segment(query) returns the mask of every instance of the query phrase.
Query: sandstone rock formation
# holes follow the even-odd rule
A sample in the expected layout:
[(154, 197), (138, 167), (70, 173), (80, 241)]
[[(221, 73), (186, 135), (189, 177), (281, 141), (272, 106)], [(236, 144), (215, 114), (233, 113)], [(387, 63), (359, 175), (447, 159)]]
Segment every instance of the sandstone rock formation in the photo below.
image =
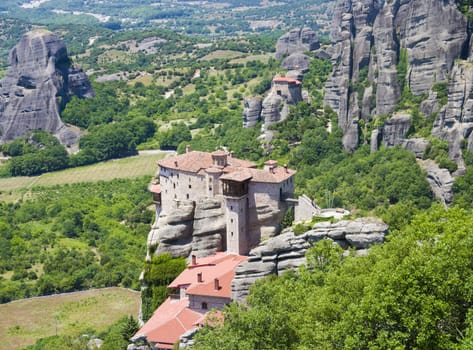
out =
[(280, 274), (289, 269), (296, 268), (306, 262), (305, 253), (312, 244), (323, 239), (331, 239), (344, 249), (353, 248), (361, 252), (376, 243), (382, 243), (389, 227), (378, 218), (363, 218), (350, 221), (341, 221), (336, 223), (324, 222), (315, 224), (312, 230), (296, 236), (291, 228), (280, 235), (262, 242), (259, 246), (250, 251), (248, 261), (238, 266), (232, 285), (232, 298), (242, 303), (248, 294), (249, 288), (257, 280), (271, 274)]
[(432, 191), (437, 199), (438, 199), (445, 205), (451, 204), (453, 197), (453, 184), (454, 180), (448, 170), (440, 168), (434, 161), (430, 160), (418, 160), (418, 161), (422, 168), (426, 171), (427, 175), (427, 181), (428, 181)]
[(305, 73), (309, 70), (310, 62), (310, 57), (304, 54), (300, 53), (292, 53), (291, 55), (284, 59), (284, 60), (281, 64), (281, 68), (283, 68), (289, 70), (297, 70), (303, 72), (301, 73)]
[(472, 133), (473, 127), (473, 65), (467, 61), (459, 61), (455, 63), (452, 71), (450, 81), (448, 85), (448, 103), (440, 111), (435, 121), (432, 133), (435, 136), (448, 141), (449, 147), (449, 157), (457, 162), (460, 168), (464, 167), (463, 163), (461, 145), (463, 140), (467, 140), (467, 149), (473, 152), (473, 137)]
[[(192, 255), (203, 257), (225, 250), (226, 224), (224, 209), (222, 201), (214, 198), (207, 198), (196, 202), (191, 200), (175, 201), (174, 206), (167, 214), (161, 214), (159, 218), (153, 225), (148, 235), (147, 246), (157, 246), (155, 253), (157, 255), (168, 253), (175, 258), (179, 256), (188, 258)], [(263, 203), (250, 212), (248, 219), (248, 226), (249, 246), (257, 246), (261, 239), (267, 239), (274, 236), (281, 231), (277, 222), (281, 222), (287, 209), (287, 205), (281, 202), (277, 208)]]
[(383, 128), (383, 144), (388, 147), (392, 147), (400, 145), (404, 142), (408, 131), (411, 125), (411, 116), (408, 114), (397, 114), (387, 119)]
[(318, 39), (317, 35), (314, 31), (309, 28), (303, 28), (299, 29), (294, 29), (285, 34), (279, 38), (276, 47), (276, 58), (281, 58), (287, 55), (295, 53), (303, 53), (308, 51), (312, 51), (318, 49), (320, 45)]
[[(358, 145), (358, 121), (362, 118), (366, 120), (370, 117), (393, 113), (404, 88), (403, 83), (415, 95), (425, 94), (433, 97), (432, 102), (424, 106), (434, 114), (435, 98), (431, 90), (435, 82), (444, 82), (452, 78), (458, 80), (469, 80), (466, 68), (460, 64), (455, 63), (456, 59), (466, 58), (469, 40), (466, 19), (459, 11), (454, 0), (397, 0), (380, 2), (376, 0), (338, 0), (334, 13), (333, 26), (331, 37), (333, 43), (329, 51), (334, 68), (327, 82), (324, 102), (337, 112), (340, 126), (344, 133), (343, 141), (345, 149), (354, 150)], [(459, 137), (467, 137), (468, 131), (464, 127), (447, 130), (450, 126), (449, 120), (460, 116), (452, 111), (440, 116), (437, 123), (437, 134), (453, 143)], [(399, 75), (398, 68), (404, 58), (407, 62), (406, 75)], [(450, 83), (451, 89), (464, 90), (464, 85), (456, 86)], [(451, 155), (455, 159), (458, 147), (452, 146)]]
[(273, 135), (269, 127), (271, 125), (285, 119), (289, 113), (289, 105), (294, 105), (303, 100), (302, 87), (301, 82), (298, 80), (287, 76), (283, 77), (277, 75), (273, 80), (271, 89), (267, 97), (263, 100), (262, 107), (261, 116), (264, 122), (262, 130), (263, 132), (262, 139), (269, 141), (271, 140)]
[(264, 100), (263, 99), (261, 117), (264, 122), (263, 127), (263, 137), (266, 141), (270, 141), (273, 135), (271, 130), (269, 130), (269, 126), (282, 120), (286, 119), (289, 113), (289, 106), (287, 102), (279, 95), (272, 90)]
[(200, 258), (222, 250), (223, 237), (226, 231), (226, 225), (223, 208), (220, 201), (213, 199), (207, 199), (198, 202), (190, 201), (180, 201), (175, 203), (175, 207), (170, 211), (168, 215), (161, 215), (158, 220), (153, 226), (148, 236), (148, 246), (157, 245), (156, 255), (168, 253), (175, 257), (181, 256), (187, 257), (193, 254)]
[(243, 122), (243, 127), (248, 128), (252, 127), (258, 123), (261, 117), (262, 105), (262, 97), (248, 97), (244, 99)]
[(78, 135), (63, 124), (60, 118), (60, 112), (73, 95), (83, 98), (88, 97), (93, 97), (94, 93), (88, 78), (82, 70), (72, 65), (67, 53), (66, 47), (59, 37), (50, 32), (42, 30), (26, 33), (12, 50), (9, 57), (10, 66), (4, 79), (0, 81), (0, 143), (12, 140), (23, 135), (30, 130), (40, 129), (53, 133), (63, 144), (70, 145), (77, 141)]
[(422, 158), (425, 151), (430, 142), (426, 139), (422, 138), (413, 138), (409, 139), (403, 140), (402, 147), (411, 152), (416, 156), (416, 158), (420, 159)]

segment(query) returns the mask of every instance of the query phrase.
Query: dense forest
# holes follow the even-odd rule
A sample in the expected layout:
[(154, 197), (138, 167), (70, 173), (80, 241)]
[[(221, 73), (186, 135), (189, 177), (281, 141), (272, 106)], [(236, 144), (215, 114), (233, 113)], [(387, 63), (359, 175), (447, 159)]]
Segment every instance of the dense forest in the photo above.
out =
[[(0, 225), (2, 233), (0, 237), (0, 287), (0, 301), (4, 303), (16, 299), (38, 295), (43, 295), (109, 286), (121, 286), (137, 289), (141, 285), (137, 279), (143, 266), (143, 254), (146, 244), (146, 238), (154, 212), (146, 209), (151, 203), (147, 190), (149, 178), (142, 178), (134, 180), (117, 180), (109, 182), (88, 183), (32, 189), (27, 197), (15, 203), (0, 203)], [(7, 271), (9, 278), (4, 277)]]

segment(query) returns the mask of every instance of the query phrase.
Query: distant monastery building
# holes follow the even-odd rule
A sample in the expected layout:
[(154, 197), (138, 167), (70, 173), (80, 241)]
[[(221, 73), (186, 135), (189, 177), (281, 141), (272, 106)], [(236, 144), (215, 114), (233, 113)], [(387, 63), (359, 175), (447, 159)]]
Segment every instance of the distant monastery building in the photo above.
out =
[[(175, 210), (175, 202), (189, 200), (196, 201), (207, 198), (216, 198), (222, 201), (225, 212), (226, 228), (225, 250), (229, 253), (247, 255), (250, 249), (259, 243), (262, 234), (261, 229), (261, 208), (275, 208), (283, 213), (276, 213), (270, 225), (277, 226), (287, 206), (285, 200), (294, 196), (294, 177), (295, 171), (284, 167), (278, 166), (277, 162), (272, 160), (265, 162), (264, 169), (256, 169), (255, 163), (239, 159), (224, 151), (206, 152), (190, 151), (188, 147), (186, 153), (178, 156), (166, 158), (158, 162), (159, 168), (159, 184), (153, 185), (151, 189), (157, 209), (157, 216), (164, 215), (170, 211)], [(269, 224), (266, 219), (265, 225)]]

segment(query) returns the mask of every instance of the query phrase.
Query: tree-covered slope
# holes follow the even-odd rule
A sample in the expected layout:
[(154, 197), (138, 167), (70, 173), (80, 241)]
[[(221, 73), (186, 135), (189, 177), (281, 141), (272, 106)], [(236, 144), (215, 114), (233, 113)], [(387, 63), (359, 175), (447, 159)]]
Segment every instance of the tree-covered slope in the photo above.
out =
[(456, 208), (446, 210), (437, 206), (413, 218), (410, 224), (390, 234), (385, 244), (372, 248), (367, 256), (344, 256), (341, 250), (328, 241), (321, 241), (308, 252), (308, 266), (278, 278), (269, 278), (254, 285), (246, 306), (233, 304), (225, 310), (225, 325), (204, 329), (198, 334), (195, 349), (426, 349), (471, 349), (472, 264), (473, 238), (471, 212)]

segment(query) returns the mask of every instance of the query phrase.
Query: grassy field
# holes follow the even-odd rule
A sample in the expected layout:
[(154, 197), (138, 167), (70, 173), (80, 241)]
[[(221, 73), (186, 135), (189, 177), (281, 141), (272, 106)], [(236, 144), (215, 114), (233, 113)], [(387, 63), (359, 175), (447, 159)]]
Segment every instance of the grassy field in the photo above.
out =
[(274, 54), (271, 54), (267, 53), (269, 54), (251, 55), (249, 56), (232, 59), (229, 63), (234, 64), (244, 64), (250, 61), (260, 61), (264, 63), (266, 63), (268, 62), (270, 57), (274, 57)]
[(201, 58), (202, 61), (210, 61), (214, 59), (234, 59), (238, 57), (244, 56), (245, 54), (241, 52), (229, 50), (217, 50)]
[(37, 339), (54, 335), (61, 335), (78, 336), (92, 329), (98, 332), (104, 331), (112, 324), (122, 317), (132, 315), (136, 318), (138, 314), (140, 302), (140, 293), (120, 288), (108, 288), (102, 289), (44, 297), (27, 299), (0, 305), (0, 339), (0, 350), (8, 350), (19, 349), (34, 343)]
[(47, 186), (60, 185), (69, 183), (105, 181), (117, 178), (131, 178), (143, 176), (153, 176), (157, 170), (156, 162), (166, 155), (162, 153), (156, 154), (147, 154), (108, 161), (88, 166), (73, 168), (61, 171), (49, 173), (34, 177), (19, 177), (0, 179), (0, 201), (13, 201), (21, 198), (28, 189), (34, 186)]

